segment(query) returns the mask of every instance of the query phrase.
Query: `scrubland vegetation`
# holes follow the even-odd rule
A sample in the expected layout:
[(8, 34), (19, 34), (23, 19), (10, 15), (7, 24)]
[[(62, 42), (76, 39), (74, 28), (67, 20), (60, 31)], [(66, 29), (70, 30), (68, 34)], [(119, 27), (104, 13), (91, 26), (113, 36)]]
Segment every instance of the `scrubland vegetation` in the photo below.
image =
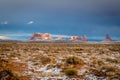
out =
[(94, 80), (103, 79), (109, 80), (116, 79), (120, 80), (120, 43), (74, 43), (43, 43), (17, 42), (0, 42), (0, 80), (6, 79), (13, 80), (30, 80), (34, 78), (39, 78), (49, 76), (53, 77), (55, 76), (59, 77), (76, 78), (91, 80), (96, 79)]

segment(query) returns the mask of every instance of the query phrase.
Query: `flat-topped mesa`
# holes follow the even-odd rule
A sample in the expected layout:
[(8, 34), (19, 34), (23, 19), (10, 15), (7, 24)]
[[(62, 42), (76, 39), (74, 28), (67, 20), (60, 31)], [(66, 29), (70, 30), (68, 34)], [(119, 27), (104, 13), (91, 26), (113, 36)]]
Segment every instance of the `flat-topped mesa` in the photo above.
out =
[[(51, 34), (47, 33), (42, 33), (36, 32), (38, 33), (34, 33), (30, 39), (31, 40), (36, 41), (43, 40), (64, 40), (62, 36), (59, 36), (55, 39), (56, 38), (52, 38)], [(70, 40), (72, 41), (76, 41), (85, 42), (87, 41), (87, 36), (85, 34), (82, 38), (79, 36), (70, 36)]]
[(52, 38), (51, 39), (51, 34), (47, 33), (46, 33), (42, 35), (42, 39), (45, 40), (51, 40)]
[(57, 36), (59, 37), (55, 40), (63, 40), (63, 37), (61, 36)]
[(80, 36), (70, 36), (70, 40), (74, 41), (77, 40), (81, 40)]
[(35, 33), (34, 33), (30, 39), (31, 40), (41, 39), (41, 37), (42, 33), (37, 33), (39, 32)]
[(106, 41), (105, 42), (107, 41), (109, 42), (113, 41), (109, 35), (108, 33), (105, 38), (106, 39), (102, 41)]
[(85, 42), (87, 41), (87, 36), (85, 34), (82, 38), (79, 36), (72, 36), (71, 35), (70, 40), (74, 41), (78, 41)]
[(36, 32), (38, 33), (34, 33), (30, 39), (31, 40), (51, 40), (52, 38), (51, 39), (51, 34), (47, 33), (43, 34), (41, 33)]

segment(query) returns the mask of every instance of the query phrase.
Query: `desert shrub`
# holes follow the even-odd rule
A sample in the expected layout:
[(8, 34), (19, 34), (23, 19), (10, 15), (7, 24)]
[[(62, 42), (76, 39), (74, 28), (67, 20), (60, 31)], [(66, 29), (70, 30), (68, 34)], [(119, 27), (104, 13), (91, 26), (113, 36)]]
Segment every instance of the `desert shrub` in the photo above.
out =
[(66, 69), (65, 72), (66, 75), (69, 76), (73, 76), (77, 75), (78, 71), (77, 73), (77, 70), (73, 69)]
[(17, 56), (15, 52), (12, 52), (10, 55), (10, 57), (16, 57)]
[(84, 63), (83, 60), (82, 60), (77, 57), (73, 56), (74, 57), (68, 57), (66, 61), (68, 64), (75, 64), (73, 65), (79, 64), (83, 64)]
[(51, 62), (51, 59), (48, 57), (43, 56), (40, 58), (41, 62), (41, 63), (46, 64)]
[(106, 61), (113, 63), (118, 63), (118, 60), (116, 59), (107, 58)]
[(6, 48), (1, 50), (5, 51), (11, 51), (11, 49), (9, 48)]
[(0, 80), (19, 80), (17, 76), (14, 75), (16, 74), (13, 74), (11, 70), (3, 70), (1, 71), (0, 72)]
[(34, 72), (34, 69), (31, 69), (32, 72)]
[(97, 60), (95, 59), (91, 62), (95, 65), (96, 64), (100, 66), (105, 64), (104, 63), (102, 60)]
[(103, 69), (107, 72), (114, 72), (118, 69), (116, 67), (110, 66), (106, 65), (108, 66), (104, 66), (100, 69), (102, 70)]
[(90, 73), (95, 75), (96, 76), (100, 76), (98, 77), (105, 76), (106, 76), (106, 73), (103, 72), (96, 69), (90, 69)]
[(108, 67), (107, 70), (109, 72), (115, 72), (115, 69), (117, 68), (113, 67)]

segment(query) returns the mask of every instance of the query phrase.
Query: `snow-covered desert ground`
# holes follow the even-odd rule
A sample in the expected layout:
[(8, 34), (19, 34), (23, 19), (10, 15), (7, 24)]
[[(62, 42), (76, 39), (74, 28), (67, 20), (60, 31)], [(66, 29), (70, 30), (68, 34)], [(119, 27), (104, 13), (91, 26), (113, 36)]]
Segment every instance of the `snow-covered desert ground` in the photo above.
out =
[[(21, 80), (37, 80), (35, 79), (42, 80), (49, 80), (47, 79), (53, 80), (51, 79), (58, 80), (56, 79), (60, 80), (76, 79), (97, 80), (119, 80), (120, 78), (120, 44), (119, 42), (113, 43), (42, 43), (36, 42), (38, 43), (32, 42), (0, 42), (0, 71), (7, 69), (11, 70), (13, 73), (17, 75), (17, 77)], [(77, 57), (82, 60), (83, 63), (75, 64), (69, 64), (66, 62), (67, 58), (71, 57), (73, 56)], [(65, 74), (66, 69), (74, 69), (77, 71), (77, 75), (69, 76)]]

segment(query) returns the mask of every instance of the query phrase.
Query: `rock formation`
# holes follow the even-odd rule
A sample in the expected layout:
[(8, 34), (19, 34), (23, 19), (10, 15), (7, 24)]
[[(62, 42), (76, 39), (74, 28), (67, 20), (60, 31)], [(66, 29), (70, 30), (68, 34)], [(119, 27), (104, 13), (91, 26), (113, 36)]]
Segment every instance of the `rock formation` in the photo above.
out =
[(38, 33), (34, 33), (30, 39), (31, 40), (51, 40), (52, 38), (51, 39), (51, 34), (45, 33), (46, 34)]
[(111, 42), (112, 40), (109, 35), (108, 33), (105, 38), (106, 39), (102, 41), (104, 41), (107, 42), (105, 41)]
[[(54, 37), (54, 39), (50, 36), (52, 35), (48, 33), (40, 33), (36, 32), (38, 33), (34, 33), (30, 39), (31, 40), (36, 40), (34, 41), (38, 40), (36, 41), (42, 40), (63, 40), (63, 38), (64, 37), (60, 36), (59, 37), (55, 39)], [(72, 41), (76, 41), (85, 42), (87, 41), (87, 36), (85, 34), (82, 38), (79, 36), (70, 36), (70, 40)]]
[(71, 35), (70, 40), (74, 41), (78, 41), (85, 42), (87, 41), (87, 36), (85, 34), (82, 38), (79, 36), (72, 36)]
[(85, 42), (87, 41), (87, 36), (85, 34), (82, 39), (82, 41), (86, 41)]
[(72, 36), (71, 35), (70, 40), (81, 40), (80, 36)]
[(63, 40), (63, 37), (59, 36), (56, 40)]

